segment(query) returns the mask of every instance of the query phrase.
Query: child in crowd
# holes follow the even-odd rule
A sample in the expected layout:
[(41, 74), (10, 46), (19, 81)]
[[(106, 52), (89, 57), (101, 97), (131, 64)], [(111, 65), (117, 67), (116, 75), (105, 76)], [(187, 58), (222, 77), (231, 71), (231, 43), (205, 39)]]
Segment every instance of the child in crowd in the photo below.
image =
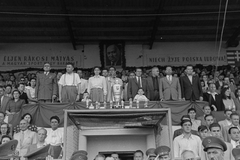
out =
[(83, 99), (80, 101), (84, 102), (89, 101), (90, 103), (91, 99), (90, 100), (89, 96), (88, 92), (84, 92), (83, 95)]
[(138, 94), (134, 97), (134, 101), (148, 101), (147, 97), (144, 95), (144, 93), (143, 88), (139, 88), (138, 90)]

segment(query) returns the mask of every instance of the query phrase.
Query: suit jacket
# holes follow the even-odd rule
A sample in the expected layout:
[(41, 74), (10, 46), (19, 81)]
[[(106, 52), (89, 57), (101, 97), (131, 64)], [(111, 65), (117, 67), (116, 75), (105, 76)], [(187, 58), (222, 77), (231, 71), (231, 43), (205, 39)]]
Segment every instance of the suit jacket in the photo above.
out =
[(237, 111), (239, 111), (240, 109), (240, 102), (239, 98), (233, 98), (234, 103)]
[(231, 142), (231, 138), (229, 134), (228, 135), (228, 131), (231, 127), (235, 127), (232, 123), (231, 125), (225, 126), (222, 130), (222, 134), (224, 141), (231, 143), (229, 142)]
[(37, 144), (33, 144), (29, 146), (27, 151), (27, 155), (28, 154), (35, 151), (36, 149), (37, 151)]
[(6, 111), (7, 106), (8, 102), (12, 99), (10, 98), (11, 97), (3, 96), (3, 98), (1, 102), (0, 108), (0, 112), (1, 111), (5, 113)]
[(37, 141), (37, 137), (36, 132), (30, 131), (31, 130), (26, 130), (24, 134), (24, 138), (21, 146), (20, 138), (22, 133), (21, 132), (14, 134), (14, 138), (12, 139), (18, 140), (19, 143), (18, 144), (16, 148), (17, 151), (19, 151), (19, 156), (23, 156), (26, 155), (29, 146), (36, 143)]
[(216, 106), (218, 112), (219, 111), (223, 111), (225, 110), (225, 106), (223, 104), (222, 100), (221, 95), (217, 94), (215, 96), (215, 101), (212, 95), (208, 93), (203, 93), (203, 100), (209, 102), (209, 105), (212, 106), (212, 105)]
[[(200, 96), (203, 96), (202, 88), (200, 82), (199, 77), (197, 76), (192, 76), (192, 84), (190, 81), (187, 75), (182, 77), (181, 76), (180, 81), (182, 94), (182, 98), (185, 98), (187, 100), (199, 100)], [(197, 99), (192, 99), (193, 97), (193, 96)]]
[[(154, 94), (155, 90), (154, 92), (154, 86), (152, 76), (149, 76), (146, 80), (147, 82), (148, 94), (147, 98), (148, 97), (150, 101), (154, 100)], [(160, 92), (160, 77), (158, 77), (158, 80), (159, 88), (158, 88)], [(159, 94), (159, 98), (160, 100), (160, 96)]]
[[(138, 91), (139, 87), (136, 77), (135, 78), (129, 79), (128, 86), (128, 99), (132, 98), (133, 99), (136, 95)], [(148, 95), (147, 80), (143, 78), (141, 78), (142, 83), (142, 87), (145, 93), (144, 93), (147, 97), (149, 99), (147, 95)]]
[(228, 121), (226, 119), (218, 122), (222, 129), (222, 131), (224, 127), (229, 126)]
[(46, 75), (43, 73), (37, 75), (36, 88), (36, 96), (38, 100), (51, 100), (53, 95), (57, 95), (58, 90), (56, 74), (52, 73), (50, 73), (47, 75)]
[(167, 79), (167, 77), (161, 78), (160, 81), (160, 99), (167, 100), (179, 100), (180, 97), (181, 99), (181, 88), (180, 83), (178, 78), (172, 76), (172, 80), (170, 83)]

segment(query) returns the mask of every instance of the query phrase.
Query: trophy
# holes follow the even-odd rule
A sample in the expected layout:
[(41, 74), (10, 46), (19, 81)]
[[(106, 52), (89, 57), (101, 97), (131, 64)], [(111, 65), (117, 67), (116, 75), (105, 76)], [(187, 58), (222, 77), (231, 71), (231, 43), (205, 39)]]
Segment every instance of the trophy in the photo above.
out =
[(112, 92), (113, 102), (115, 102), (115, 103), (114, 107), (117, 108), (121, 108), (122, 106), (121, 99), (122, 101), (122, 86), (119, 81), (120, 80), (116, 80), (114, 84), (112, 86)]

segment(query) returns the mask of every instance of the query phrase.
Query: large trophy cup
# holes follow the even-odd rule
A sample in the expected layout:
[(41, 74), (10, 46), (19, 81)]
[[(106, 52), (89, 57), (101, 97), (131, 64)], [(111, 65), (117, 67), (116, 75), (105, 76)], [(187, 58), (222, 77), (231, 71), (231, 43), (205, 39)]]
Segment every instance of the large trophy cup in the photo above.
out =
[(112, 97), (113, 101), (115, 104), (113, 105), (115, 109), (116, 108), (121, 108), (123, 107), (122, 98), (122, 86), (119, 81), (120, 80), (116, 80), (114, 84), (112, 86)]

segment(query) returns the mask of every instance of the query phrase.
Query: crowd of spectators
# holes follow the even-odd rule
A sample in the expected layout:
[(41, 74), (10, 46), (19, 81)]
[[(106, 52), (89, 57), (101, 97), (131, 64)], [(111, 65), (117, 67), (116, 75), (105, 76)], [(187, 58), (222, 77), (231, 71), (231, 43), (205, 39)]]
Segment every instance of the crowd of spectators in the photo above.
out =
[[(214, 141), (221, 146), (215, 149), (221, 149), (214, 156), (224, 157), (225, 160), (234, 160), (232, 150), (240, 145), (240, 133), (239, 116), (236, 111), (240, 110), (240, 74), (237, 67), (228, 69), (219, 69), (213, 68), (210, 70), (206, 68), (201, 69), (188, 65), (184, 68), (175, 68), (168, 66), (161, 70), (157, 67), (147, 70), (138, 67), (133, 70), (123, 70), (119, 73), (114, 66), (108, 68), (94, 67), (92, 74), (86, 73), (80, 69), (74, 70), (74, 66), (70, 63), (66, 65), (66, 73), (59, 72), (55, 73), (51, 73), (51, 67), (49, 63), (44, 63), (43, 72), (31, 73), (19, 73), (17, 77), (10, 73), (5, 76), (0, 75), (0, 128), (0, 139), (1, 145), (8, 140), (15, 139), (19, 142), (17, 148), (20, 156), (27, 154), (33, 146), (37, 148), (47, 144), (51, 144), (51, 154), (54, 158), (58, 158), (61, 154), (63, 139), (63, 132), (57, 128), (60, 120), (57, 116), (51, 117), (50, 124), (52, 129), (48, 132), (43, 128), (39, 128), (32, 123), (32, 115), (28, 113), (24, 114), (18, 126), (14, 127), (4, 121), (5, 116), (18, 113), (24, 105), (28, 104), (45, 103), (67, 103), (84, 101), (103, 102), (109, 102), (116, 101), (115, 96), (114, 85), (120, 85), (121, 89), (120, 98), (125, 101), (205, 101), (209, 104), (203, 107), (204, 116), (196, 117), (196, 108), (189, 108), (188, 115), (183, 116), (181, 120), (181, 128), (174, 132), (173, 139), (174, 157), (176, 158), (191, 154), (195, 158), (200, 157), (204, 160), (213, 155), (208, 153), (208, 149), (206, 139), (210, 137), (209, 141)], [(212, 113), (214, 111), (224, 111), (225, 120), (217, 122)], [(134, 158), (136, 153), (143, 157), (144, 153), (139, 151), (134, 154)], [(155, 156), (159, 156), (160, 151), (154, 151)], [(27, 138), (26, 142), (23, 138)], [(170, 158), (170, 153), (167, 157)]]

